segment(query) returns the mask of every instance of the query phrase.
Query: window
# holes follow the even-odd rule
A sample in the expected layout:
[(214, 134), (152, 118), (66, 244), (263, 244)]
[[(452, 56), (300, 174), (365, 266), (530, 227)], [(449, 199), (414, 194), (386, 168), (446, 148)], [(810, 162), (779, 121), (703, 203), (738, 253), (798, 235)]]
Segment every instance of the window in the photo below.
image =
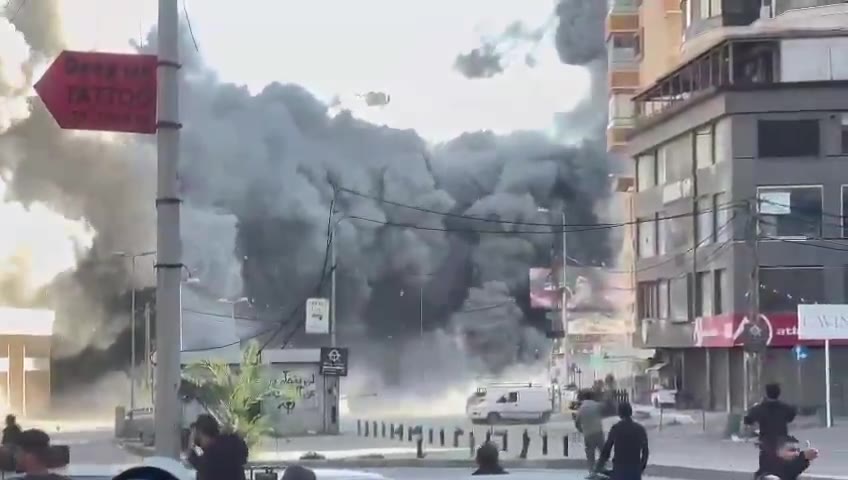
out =
[(637, 248), (638, 256), (641, 258), (649, 258), (656, 255), (657, 233), (657, 224), (655, 219), (651, 218), (652, 219), (640, 219), (637, 224), (639, 242)]
[(659, 219), (665, 217), (665, 212), (659, 212), (656, 219), (657, 239), (657, 253), (660, 255), (665, 255), (668, 250), (667, 239), (667, 235), (664, 231), (667, 229), (666, 222), (669, 220)]
[(656, 185), (664, 185), (667, 180), (667, 161), (664, 149), (656, 152)]
[(669, 303), (669, 319), (673, 321), (689, 321), (689, 286), (688, 277), (675, 278), (668, 281)]
[(640, 155), (636, 158), (637, 164), (637, 191), (645, 191), (657, 185), (657, 166), (656, 153), (654, 152), (648, 154)]
[(724, 270), (715, 270), (713, 273), (713, 312), (716, 316), (730, 310), (729, 309), (725, 302), (729, 300), (727, 293), (727, 279)]
[(657, 302), (659, 310), (658, 315), (660, 319), (665, 319), (670, 317), (669, 300), (669, 280), (660, 280), (658, 283), (658, 302)]
[(695, 317), (708, 317), (714, 314), (713, 304), (714, 298), (713, 290), (714, 286), (711, 276), (711, 272), (698, 272), (696, 276), (695, 287), (696, 300), (695, 305)]
[(658, 299), (657, 282), (640, 282), (637, 287), (638, 293), (638, 301), (637, 306), (639, 314), (639, 318), (659, 318)]
[(715, 164), (715, 138), (714, 133), (715, 129), (713, 125), (709, 125), (700, 129), (695, 132), (695, 151), (696, 167), (699, 169)]
[(758, 198), (760, 218), (759, 228), (761, 236), (774, 237), (820, 237), (822, 226), (822, 190), (820, 186), (807, 186), (803, 187), (758, 187)]
[(841, 198), (842, 208), (841, 212), (842, 222), (842, 237), (848, 238), (848, 185), (843, 185), (841, 188)]
[(786, 157), (818, 157), (820, 153), (819, 119), (806, 119), (804, 120), (758, 120), (758, 156), (762, 158), (773, 157), (777, 158)]
[(665, 180), (661, 183), (673, 182), (692, 176), (693, 156), (693, 147), (691, 134), (684, 134), (659, 148), (658, 154), (660, 161), (665, 164)]
[(693, 225), (691, 215), (673, 215), (665, 219), (660, 222), (659, 235), (662, 240), (665, 249), (664, 253), (676, 252), (690, 247), (693, 239)]
[(518, 401), (518, 393), (516, 392), (510, 392), (508, 393), (503, 395), (497, 402), (498, 403), (517, 403)]
[(721, 15), (722, 11), (721, 6), (722, 0), (700, 0), (699, 9), (699, 19), (707, 19)]
[(767, 267), (761, 267), (759, 275), (761, 287), (759, 298), (760, 302), (760, 309), (763, 313), (796, 312), (798, 304), (824, 303), (824, 276), (822, 267), (814, 267), (783, 268)]
[(731, 149), (730, 143), (732, 134), (731, 129), (732, 127), (731, 118), (723, 118), (713, 125), (713, 150), (714, 162), (717, 163), (721, 162), (729, 157), (727, 154)]
[(715, 230), (714, 222), (715, 223), (714, 198), (712, 197), (702, 197), (697, 200), (697, 244), (705, 244), (714, 240)]
[(843, 113), (841, 116), (841, 153), (848, 154), (848, 114)]
[(715, 241), (721, 243), (729, 241), (732, 237), (732, 225), (730, 224), (732, 207), (729, 204), (727, 193), (723, 192), (713, 196), (713, 201), (714, 235)]

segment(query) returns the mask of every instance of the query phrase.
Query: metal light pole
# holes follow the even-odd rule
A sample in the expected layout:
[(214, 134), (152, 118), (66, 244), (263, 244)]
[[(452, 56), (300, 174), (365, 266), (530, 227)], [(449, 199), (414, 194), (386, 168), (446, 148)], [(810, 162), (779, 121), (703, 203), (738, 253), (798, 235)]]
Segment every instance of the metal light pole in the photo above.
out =
[(569, 333), (567, 303), (567, 249), (566, 215), (564, 205), (561, 214), (562, 236), (562, 310), (563, 336), (561, 344), (563, 355), (563, 362), (565, 366), (565, 381), (568, 385), (569, 374), (570, 370), (568, 337)]
[(178, 0), (158, 0), (158, 33), (157, 164), (157, 262), (156, 309), (157, 351), (154, 428), (156, 455), (178, 459), (180, 453), (181, 407), (179, 397), (179, 388), (181, 377), (181, 293), (182, 247), (180, 233), (180, 203), (178, 183), (178, 171), (180, 138), (179, 93), (178, 73), (181, 66), (179, 55), (179, 17)]
[(236, 319), (236, 305), (240, 303), (247, 302), (250, 300), (246, 297), (241, 297), (233, 300), (222, 298), (218, 299), (218, 302), (230, 304), (232, 308), (232, 315), (231, 317), (234, 322)]
[(125, 252), (116, 252), (115, 255), (125, 258), (130, 258), (131, 264), (131, 278), (130, 282), (131, 290), (131, 312), (130, 317), (131, 339), (130, 372), (130, 412), (134, 411), (136, 406), (135, 398), (136, 400), (135, 390), (137, 379), (137, 372), (136, 367), (137, 363), (136, 312), (136, 289), (134, 284), (136, 275), (136, 258), (150, 256), (157, 253), (154, 251), (147, 251), (134, 254)]

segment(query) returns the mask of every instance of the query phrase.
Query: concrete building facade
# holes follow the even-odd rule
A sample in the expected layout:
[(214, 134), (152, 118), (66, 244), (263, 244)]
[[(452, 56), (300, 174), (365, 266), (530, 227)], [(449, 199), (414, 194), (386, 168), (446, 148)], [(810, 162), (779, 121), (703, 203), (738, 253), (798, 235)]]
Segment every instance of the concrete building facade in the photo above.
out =
[[(667, 386), (682, 390), (693, 402), (711, 409), (740, 409), (754, 400), (748, 392), (743, 332), (751, 307), (751, 288), (758, 289), (761, 318), (768, 329), (769, 347), (765, 356), (764, 380), (781, 381), (788, 399), (812, 406), (824, 404), (823, 354), (819, 345), (808, 342), (810, 357), (798, 362), (791, 348), (806, 343), (798, 341), (796, 308), (799, 303), (848, 303), (848, 264), (843, 253), (848, 247), (848, 225), (842, 226), (848, 203), (848, 52), (848, 5), (832, 0), (692, 0), (681, 2), (611, 2), (609, 29), (618, 3), (633, 6), (639, 19), (639, 88), (630, 98), (629, 120), (616, 119), (610, 111), (610, 150), (635, 161), (635, 191), (631, 197), (632, 219), (639, 221), (634, 233), (638, 344), (654, 349)], [(836, 412), (848, 410), (848, 375), (835, 370), (832, 384)], [(621, 95), (611, 62), (610, 95)], [(834, 348), (832, 361), (848, 360), (848, 349)]]
[(53, 311), (0, 307), (0, 401), (5, 411), (23, 416), (35, 417), (48, 413), (51, 398), (50, 359), (52, 338), (55, 315)]

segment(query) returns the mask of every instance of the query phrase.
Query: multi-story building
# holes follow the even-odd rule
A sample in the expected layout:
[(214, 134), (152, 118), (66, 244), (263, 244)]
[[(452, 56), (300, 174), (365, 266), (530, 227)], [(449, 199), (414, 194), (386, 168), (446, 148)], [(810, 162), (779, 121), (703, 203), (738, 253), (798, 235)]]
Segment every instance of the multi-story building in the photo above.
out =
[[(780, 380), (789, 399), (811, 405), (824, 404), (824, 370), (822, 349), (810, 342), (809, 358), (797, 361), (792, 348), (798, 343), (796, 310), (799, 303), (848, 303), (848, 239), (848, 224), (842, 225), (848, 202), (848, 6), (841, 0), (733, 0), (635, 1), (613, 0), (608, 25), (610, 44), (610, 107), (609, 144), (612, 151), (635, 162), (636, 191), (632, 195), (632, 215), (638, 222), (635, 234), (638, 338), (645, 348), (657, 349), (665, 379), (699, 404), (716, 409), (738, 408), (750, 403), (741, 333), (756, 297), (769, 340), (763, 373), (765, 380)], [(833, 370), (833, 386), (835, 411), (848, 408), (848, 374)], [(848, 349), (834, 348), (834, 365), (848, 358)]]

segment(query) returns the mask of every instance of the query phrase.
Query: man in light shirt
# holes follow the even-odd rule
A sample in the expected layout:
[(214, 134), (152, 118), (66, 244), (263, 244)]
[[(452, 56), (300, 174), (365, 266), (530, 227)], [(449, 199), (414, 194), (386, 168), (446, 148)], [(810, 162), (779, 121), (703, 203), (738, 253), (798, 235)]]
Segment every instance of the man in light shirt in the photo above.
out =
[(603, 447), (605, 440), (602, 421), (603, 417), (602, 404), (595, 400), (595, 393), (591, 391), (584, 391), (579, 394), (581, 398), (580, 405), (575, 416), (575, 424), (578, 431), (582, 433), (584, 438), (585, 453), (588, 464), (589, 473), (592, 474), (596, 461), (596, 452), (599, 452)]

